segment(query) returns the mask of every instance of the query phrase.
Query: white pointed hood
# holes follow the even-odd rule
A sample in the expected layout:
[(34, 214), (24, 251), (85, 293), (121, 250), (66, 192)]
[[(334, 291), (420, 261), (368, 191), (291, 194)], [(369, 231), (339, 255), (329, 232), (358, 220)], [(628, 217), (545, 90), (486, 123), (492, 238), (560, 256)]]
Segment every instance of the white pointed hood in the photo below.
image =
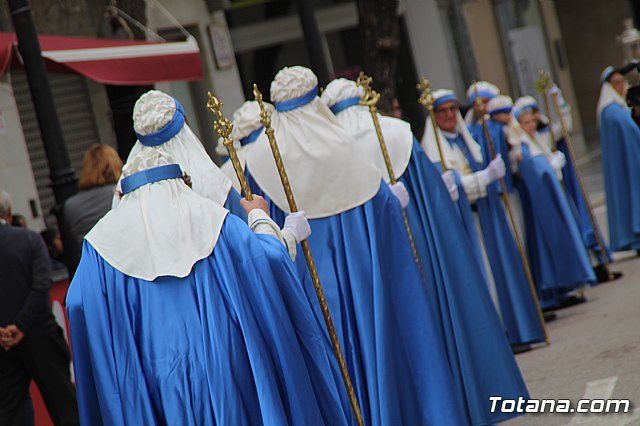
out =
[[(280, 70), (271, 86), (271, 98), (276, 108), (272, 118), (272, 125), (283, 161), (298, 207), (305, 212), (310, 219), (332, 216), (364, 204), (378, 192), (382, 176), (377, 168), (357, 152), (355, 144), (348, 132), (341, 127), (332, 112), (317, 96), (317, 78), (310, 69), (297, 66)], [(266, 135), (262, 133), (254, 143), (249, 146), (246, 152), (247, 164), (253, 178), (261, 188), (282, 211), (289, 212), (289, 208)]]
[[(358, 148), (358, 152), (366, 153), (381, 172), (385, 182), (389, 183), (389, 177), (375, 129), (368, 107), (359, 105), (359, 100), (362, 94), (362, 89), (353, 81), (341, 78), (333, 81), (328, 85), (322, 94), (321, 98), (334, 113), (342, 126), (349, 131)], [(377, 115), (396, 178), (400, 177), (405, 171), (411, 158), (413, 143), (413, 136), (409, 123), (395, 118)]]

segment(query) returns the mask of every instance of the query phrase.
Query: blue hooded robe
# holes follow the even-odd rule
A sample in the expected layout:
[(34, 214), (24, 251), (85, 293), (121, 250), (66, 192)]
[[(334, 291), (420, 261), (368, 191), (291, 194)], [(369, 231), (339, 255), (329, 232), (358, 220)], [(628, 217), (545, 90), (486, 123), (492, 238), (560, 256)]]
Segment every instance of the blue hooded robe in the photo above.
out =
[(559, 305), (564, 294), (586, 284), (595, 282), (595, 277), (575, 218), (553, 168), (547, 159), (541, 155), (532, 156), (527, 145), (523, 143), (522, 148), (523, 158), (519, 165), (519, 179), (518, 184), (524, 215), (529, 259), (532, 272), (543, 308), (553, 308)]
[[(329, 217), (309, 220), (312, 231), (309, 242), (339, 339), (346, 356), (346, 361), (362, 411), (365, 425), (411, 424), (456, 425), (467, 424), (464, 407), (453, 379), (436, 319), (412, 252), (404, 224), (400, 204), (383, 181), (378, 193), (363, 205)], [(312, 288), (310, 275), (304, 257), (299, 255), (295, 263), (306, 289)], [(270, 201), (271, 217), (282, 225), (286, 214)], [(252, 177), (248, 166), (245, 172), (252, 191), (269, 199)]]
[(287, 253), (279, 242), (271, 236), (257, 236), (238, 218), (227, 214), (219, 238), (211, 255), (195, 263), (189, 275), (183, 278), (163, 276), (151, 282), (125, 275), (111, 266), (85, 241), (82, 258), (67, 297), (80, 418), (84, 425), (174, 425), (351, 424), (354, 420), (330, 345), (298, 280)]
[(640, 192), (636, 188), (640, 178), (640, 130), (638, 126), (633, 120), (629, 111), (620, 105), (613, 103), (603, 109), (600, 119), (600, 135), (607, 205), (610, 244), (612, 251), (631, 250), (640, 250)]
[[(434, 309), (447, 350), (449, 362), (466, 408), (469, 423), (475, 425), (493, 424), (521, 415), (517, 413), (490, 412), (490, 396), (500, 395), (508, 399), (528, 398), (528, 392), (506, 336), (506, 331), (496, 311), (488, 289), (488, 285), (479, 251), (479, 247), (470, 240), (448, 191), (443, 183), (439, 172), (423, 151), (418, 142), (414, 138), (411, 158), (405, 172), (397, 179), (404, 183), (410, 195), (411, 201), (405, 210), (427, 280), (427, 290)], [(475, 228), (472, 235), (477, 238)]]
[[(517, 246), (498, 193), (498, 187), (490, 184), (487, 188), (487, 195), (476, 200), (473, 206), (478, 215), (483, 235), (484, 244), (496, 287), (502, 320), (507, 332), (507, 337), (512, 345), (518, 345), (545, 342), (544, 333)], [(450, 144), (460, 146), (472, 173), (480, 171), (483, 165), (476, 162), (460, 134), (454, 139), (446, 138)], [(471, 222), (464, 225), (469, 229), (474, 227), (470, 206), (468, 211), (463, 212), (462, 217), (466, 220)], [(458, 207), (462, 210), (467, 210), (468, 199), (465, 197), (458, 201)], [(458, 185), (462, 188), (461, 179), (456, 171)]]

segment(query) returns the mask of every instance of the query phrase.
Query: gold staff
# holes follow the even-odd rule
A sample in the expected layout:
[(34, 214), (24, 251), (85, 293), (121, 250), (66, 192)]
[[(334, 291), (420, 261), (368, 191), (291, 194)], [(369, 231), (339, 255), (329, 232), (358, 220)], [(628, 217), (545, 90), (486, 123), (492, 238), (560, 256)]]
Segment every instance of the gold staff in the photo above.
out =
[(253, 197), (242, 167), (240, 163), (232, 140), (230, 136), (233, 129), (233, 124), (231, 124), (227, 118), (223, 117), (221, 110), (223, 103), (213, 96), (211, 92), (208, 92), (208, 97), (207, 108), (214, 114), (214, 129), (219, 136), (223, 138), (223, 143), (229, 154), (230, 160), (240, 184), (245, 199), (252, 201)]
[[(548, 346), (550, 342), (543, 314), (540, 305), (531, 271), (515, 221), (509, 197), (503, 177), (499, 181), (502, 194), (502, 198), (507, 210), (510, 223), (517, 245), (520, 256), (538, 316), (541, 325), (544, 333), (546, 343)], [(480, 118), (484, 133), (492, 160), (496, 158), (496, 153), (485, 118), (483, 111)], [(478, 106), (482, 106), (482, 100), (478, 94), (477, 83), (473, 82), (475, 97), (475, 102)]]
[(434, 110), (433, 106), (434, 100), (430, 89), (431, 85), (429, 80), (423, 78), (420, 83), (416, 86), (421, 93), (418, 102), (427, 108), (435, 136), (437, 147), (440, 159), (441, 168), (443, 173), (448, 170), (444, 157), (438, 130), (435, 120)]
[[(377, 113), (377, 104), (380, 98), (380, 94), (373, 90), (370, 86), (372, 82), (372, 78), (360, 72), (356, 82), (358, 86), (363, 88), (363, 95), (361, 96), (360, 105), (368, 106), (382, 153), (391, 185), (397, 182), (384, 137), (382, 133)], [(426, 285), (426, 280), (424, 274), (418, 255), (414, 239), (405, 210), (403, 208), (402, 212), (405, 226), (409, 238), (415, 261), (418, 266), (423, 281)]]
[[(557, 92), (552, 97), (555, 110), (558, 117), (562, 133), (566, 143), (569, 156), (569, 160), (573, 166), (577, 177), (582, 197), (588, 212), (590, 221), (592, 225), (597, 243), (600, 249), (604, 264), (605, 270), (610, 280), (616, 279), (615, 277), (610, 271), (610, 265), (607, 253), (598, 224), (593, 213), (593, 209), (588, 195), (586, 191), (581, 173), (575, 158), (575, 154), (572, 145), (569, 132), (567, 130), (561, 110)], [(549, 131), (551, 134), (551, 123), (549, 123)]]
[(549, 102), (547, 96), (548, 91), (552, 88), (552, 82), (549, 74), (540, 69), (538, 71), (539, 79), (535, 83), (535, 87), (536, 91), (542, 95), (546, 114), (549, 120), (549, 128), (550, 148), (552, 152), (558, 151), (557, 150), (556, 142), (552, 131), (551, 130), (551, 118)]
[[(314, 287), (321, 309), (330, 338), (335, 356), (336, 356), (357, 424), (361, 426), (364, 425), (360, 409), (346, 365), (343, 354), (327, 304), (314, 260), (312, 256), (308, 241), (305, 240), (300, 243), (303, 251)], [(297, 212), (298, 210), (283, 163), (275, 137), (274, 130), (271, 126), (271, 117), (264, 107), (262, 95), (256, 84), (253, 84), (253, 91), (255, 98), (259, 105), (261, 111), (260, 118), (265, 130), (274, 158), (276, 165), (290, 209), (292, 213)]]

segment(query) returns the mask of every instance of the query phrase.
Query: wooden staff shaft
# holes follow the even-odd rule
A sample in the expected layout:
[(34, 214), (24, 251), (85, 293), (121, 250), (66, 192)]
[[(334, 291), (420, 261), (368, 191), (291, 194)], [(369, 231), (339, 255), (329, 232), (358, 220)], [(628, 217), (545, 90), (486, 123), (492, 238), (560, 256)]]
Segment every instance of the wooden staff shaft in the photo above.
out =
[[(588, 212), (589, 218), (593, 228), (597, 244), (598, 244), (602, 256), (605, 269), (610, 280), (614, 278), (610, 271), (610, 264), (607, 253), (598, 224), (593, 213), (593, 209), (583, 181), (582, 175), (577, 164), (569, 133), (566, 127), (560, 106), (557, 93), (552, 96), (555, 109), (558, 116), (562, 133), (566, 143), (569, 156), (569, 160), (573, 166), (577, 177), (582, 197)], [(549, 131), (551, 134), (551, 123), (549, 123)]]
[[(377, 113), (377, 107), (374, 105), (370, 105), (369, 109), (373, 122), (384, 160), (391, 184), (395, 184), (397, 182), (384, 137), (382, 133)], [(405, 211), (403, 208), (402, 211), (403, 219), (410, 242), (410, 244), (415, 261), (419, 269), (422, 280), (426, 284), (426, 280), (422, 266), (420, 261), (412, 231)]]
[[(506, 186), (503, 178), (499, 179), (501, 191), (501, 195), (508, 214), (510, 224), (514, 235), (529, 287), (536, 309), (539, 321), (543, 330), (545, 341), (548, 345), (550, 342), (547, 329), (535, 286), (530, 267), (516, 224)], [(482, 115), (481, 122), (490, 153), (492, 158), (496, 158), (496, 153), (484, 115)], [(476, 88), (476, 98), (478, 97)]]
[(248, 183), (243, 169), (240, 163), (232, 140), (228, 138), (224, 138), (223, 143), (229, 154), (230, 160), (240, 184), (245, 199), (252, 202), (253, 198), (252, 193)]
[[(304, 240), (301, 245), (314, 287), (329, 335), (333, 350), (338, 362), (340, 370), (354, 414), (355, 419), (358, 425), (362, 426), (364, 425), (360, 408), (346, 364), (337, 334), (330, 314), (329, 309), (322, 287), (318, 273), (310, 248), (308, 241)], [(267, 123), (263, 122), (268, 139), (289, 206), (291, 212), (297, 212), (298, 210), (283, 163), (275, 138), (274, 131)]]
[(440, 159), (441, 169), (443, 173), (449, 170), (446, 164), (442, 148), (440, 136), (437, 125), (435, 119), (435, 115), (432, 103), (427, 107), (435, 137), (439, 156)]

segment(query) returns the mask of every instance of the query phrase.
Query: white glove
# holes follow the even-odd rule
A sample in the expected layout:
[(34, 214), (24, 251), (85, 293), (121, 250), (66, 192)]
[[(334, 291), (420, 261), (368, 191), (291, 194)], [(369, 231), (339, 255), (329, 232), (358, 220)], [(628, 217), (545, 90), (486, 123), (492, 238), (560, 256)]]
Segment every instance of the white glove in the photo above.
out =
[(504, 162), (501, 156), (501, 154), (497, 154), (495, 159), (492, 160), (485, 169), (479, 172), (483, 179), (486, 186), (504, 177), (506, 173), (506, 167)]
[(556, 84), (552, 84), (554, 85), (549, 89), (548, 93), (552, 99), (557, 95), (558, 102), (559, 106), (564, 106), (566, 103), (561, 90), (560, 89)]
[(560, 151), (554, 151), (548, 158), (551, 165), (557, 173), (558, 172), (562, 170), (562, 169), (566, 164), (567, 163), (565, 155)]
[(289, 214), (285, 219), (284, 224), (282, 231), (288, 231), (293, 236), (297, 243), (299, 243), (307, 239), (311, 234), (311, 229), (307, 218), (304, 211), (300, 211), (293, 213)]
[(458, 187), (455, 181), (455, 176), (453, 171), (449, 170), (441, 175), (443, 181), (451, 197), (454, 202), (459, 199), (459, 194)]
[(399, 201), (403, 209), (405, 209), (409, 203), (410, 197), (408, 192), (405, 186), (402, 182), (397, 182), (394, 184), (388, 186), (393, 194)]

